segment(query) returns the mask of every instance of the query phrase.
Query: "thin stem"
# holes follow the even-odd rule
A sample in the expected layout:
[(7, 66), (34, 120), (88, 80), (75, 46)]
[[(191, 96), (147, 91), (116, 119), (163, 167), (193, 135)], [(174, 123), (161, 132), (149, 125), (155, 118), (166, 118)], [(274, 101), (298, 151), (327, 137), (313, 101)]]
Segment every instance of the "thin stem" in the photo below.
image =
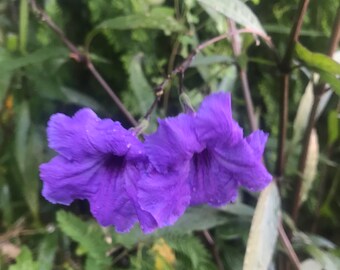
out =
[(299, 270), (300, 268), (300, 263), (298, 258), (285, 231), (283, 227), (281, 222), (280, 221), (278, 230), (280, 238), (282, 244), (285, 248), (287, 252), (288, 256), (293, 264), (295, 268), (295, 269)]
[(219, 254), (219, 253), (214, 240), (208, 230), (204, 230), (202, 233), (207, 243), (209, 244), (211, 248), (211, 252), (214, 258), (217, 265), (217, 269), (220, 270), (224, 270), (224, 266)]
[[(296, 185), (294, 202), (292, 210), (292, 217), (295, 222), (297, 221), (301, 200), (301, 193), (303, 178), (302, 176), (306, 166), (306, 161), (308, 152), (311, 133), (314, 127), (316, 120), (316, 113), (320, 100), (321, 96), (325, 91), (325, 84), (319, 84), (314, 90), (314, 100), (308, 122), (304, 137), (302, 149), (299, 160), (298, 171), (298, 176)], [(332, 34), (331, 36), (328, 50), (327, 55), (331, 57), (336, 49), (339, 43), (340, 39), (340, 8), (338, 8), (336, 17), (333, 26)]]
[[(237, 64), (237, 69), (238, 67), (239, 74), (241, 81), (243, 95), (246, 103), (246, 106), (248, 118), (251, 130), (253, 130), (253, 131), (257, 129), (257, 125), (256, 123), (254, 106), (252, 101), (248, 79), (246, 71), (241, 65)], [(228, 20), (229, 29), (229, 33), (234, 56), (237, 58), (241, 53), (241, 43), (239, 35), (236, 26), (235, 22), (231, 20)]]
[(86, 66), (98, 82), (104, 89), (108, 94), (120, 110), (133, 126), (137, 126), (138, 123), (126, 108), (120, 100), (113, 90), (103, 78), (95, 68), (93, 64), (87, 55), (78, 50), (76, 46), (68, 39), (64, 33), (54, 22), (42, 9), (38, 7), (35, 0), (30, 0), (30, 2), (33, 12), (37, 14), (41, 21), (45, 23), (50, 29), (54, 31), (59, 38), (66, 46), (71, 52), (70, 57), (77, 61), (77, 62), (85, 64)]
[(160, 98), (164, 93), (165, 88), (173, 77), (179, 74), (184, 74), (185, 72), (190, 66), (193, 60), (198, 53), (205, 48), (215, 43), (227, 38), (228, 36), (227, 34), (223, 34), (221, 35), (213, 38), (200, 44), (182, 63), (169, 73), (162, 83), (156, 86), (154, 90), (155, 94), (155, 99), (148, 111), (144, 117), (146, 119), (149, 117), (155, 107), (154, 105)]
[(300, 34), (304, 16), (307, 10), (309, 0), (300, 0), (299, 6), (296, 20), (291, 30), (290, 35), (286, 49), (283, 59), (279, 65), (280, 70), (283, 74), (282, 81), (282, 85), (280, 110), (279, 137), (279, 142), (277, 152), (276, 176), (280, 179), (283, 175), (285, 163), (285, 148), (287, 128), (288, 121), (289, 91), (289, 74), (291, 70), (291, 61), (292, 61), (295, 44), (298, 40)]
[(118, 97), (113, 91), (108, 84), (99, 73), (94, 66), (91, 61), (88, 61), (87, 67), (92, 74), (107, 93), (112, 99), (120, 110), (126, 117), (130, 122), (132, 125), (136, 126), (139, 124), (138, 123), (126, 108), (123, 103), (122, 103)]

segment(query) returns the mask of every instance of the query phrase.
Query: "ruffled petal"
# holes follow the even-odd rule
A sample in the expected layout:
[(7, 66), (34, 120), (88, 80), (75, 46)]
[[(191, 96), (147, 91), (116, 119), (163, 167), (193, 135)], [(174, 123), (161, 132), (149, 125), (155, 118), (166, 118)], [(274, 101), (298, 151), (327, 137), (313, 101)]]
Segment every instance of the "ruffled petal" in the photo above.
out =
[(190, 158), (194, 152), (200, 150), (201, 146), (197, 140), (197, 138), (192, 126), (193, 124), (193, 116), (184, 114), (181, 114), (176, 117), (170, 117), (163, 120), (159, 120), (159, 126), (156, 132), (146, 137), (145, 144), (145, 150), (152, 164), (154, 165), (156, 169), (163, 173), (184, 162)]
[(124, 129), (119, 122), (113, 122), (112, 120), (108, 119), (101, 120), (92, 110), (86, 108), (78, 111), (72, 118), (60, 113), (53, 115), (49, 121), (47, 130), (49, 142), (49, 147), (55, 150), (61, 155), (70, 160), (81, 160), (85, 158), (102, 155), (106, 153), (112, 153), (121, 156), (127, 154), (131, 147), (132, 146), (136, 148), (133, 152), (141, 152), (142, 148), (141, 144), (135, 136), (130, 132)]
[(142, 209), (152, 214), (157, 221), (159, 227), (168, 226), (174, 224), (180, 216), (184, 213), (190, 202), (190, 191), (189, 184), (187, 180), (189, 165), (187, 161), (175, 170), (166, 172), (166, 174), (160, 173), (152, 167), (150, 167), (148, 172), (146, 172), (138, 183), (138, 200)]
[(235, 182), (231, 173), (226, 170), (215, 160), (214, 153), (208, 149), (194, 155), (190, 162), (190, 171), (188, 180), (191, 188), (191, 205), (204, 204), (208, 204), (214, 206), (218, 206), (235, 201), (237, 194), (238, 185), (236, 180)]
[(265, 145), (267, 141), (268, 137), (268, 133), (266, 133), (261, 130), (257, 130), (246, 137), (246, 140), (249, 145), (253, 150), (254, 156), (259, 159), (262, 158), (263, 153), (264, 151)]
[(237, 183), (253, 191), (257, 191), (262, 189), (269, 184), (272, 179), (272, 177), (266, 169), (258, 155), (259, 154), (254, 153), (253, 149), (246, 140), (242, 140), (237, 144), (231, 147), (228, 145), (221, 144), (217, 145), (214, 149), (214, 155), (219, 164), (226, 170), (230, 172)]
[(243, 138), (243, 132), (239, 125), (234, 121), (232, 117), (231, 102), (231, 97), (230, 93), (225, 93), (219, 92), (209, 96), (205, 98), (200, 107), (197, 113), (195, 120), (195, 130), (200, 141), (205, 143), (209, 145), (213, 145), (217, 142), (222, 140), (230, 145), (234, 144)]
[(95, 176), (102, 165), (100, 161), (90, 160), (81, 162), (75, 161), (73, 162), (68, 160), (61, 156), (56, 156), (51, 161), (40, 166), (40, 177), (43, 182), (43, 189), (42, 194), (46, 199), (52, 203), (56, 203), (68, 205), (75, 199), (87, 199), (98, 191), (99, 183)]

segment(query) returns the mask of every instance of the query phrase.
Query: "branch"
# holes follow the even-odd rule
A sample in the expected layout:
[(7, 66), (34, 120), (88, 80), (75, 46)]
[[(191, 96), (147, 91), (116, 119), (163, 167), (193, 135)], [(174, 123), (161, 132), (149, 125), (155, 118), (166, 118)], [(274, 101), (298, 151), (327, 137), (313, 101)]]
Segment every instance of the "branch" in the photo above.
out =
[[(295, 222), (297, 221), (300, 206), (301, 202), (301, 193), (303, 178), (302, 176), (306, 166), (306, 162), (309, 146), (311, 133), (316, 121), (316, 112), (322, 95), (325, 91), (326, 84), (318, 84), (314, 90), (314, 100), (311, 111), (309, 116), (309, 120), (305, 131), (302, 149), (301, 154), (299, 159), (297, 184), (294, 201), (292, 212), (292, 217)], [(337, 11), (337, 14), (334, 22), (328, 50), (327, 55), (331, 57), (335, 51), (339, 43), (340, 39), (340, 6)]]
[(283, 174), (285, 163), (285, 147), (287, 130), (288, 116), (288, 107), (289, 99), (288, 101), (289, 91), (289, 75), (291, 67), (291, 61), (292, 61), (295, 44), (298, 40), (300, 34), (304, 16), (307, 10), (309, 0), (301, 0), (299, 4), (298, 13), (297, 17), (291, 31), (286, 50), (284, 57), (279, 66), (280, 69), (283, 74), (282, 81), (281, 102), (280, 107), (279, 142), (278, 146), (277, 155), (276, 174), (278, 178), (281, 178)]
[(85, 54), (78, 50), (76, 46), (68, 39), (64, 33), (42, 9), (38, 7), (35, 0), (29, 0), (33, 11), (40, 19), (44, 23), (52, 30), (54, 31), (59, 38), (71, 52), (70, 57), (76, 61), (84, 64), (89, 70), (98, 82), (104, 89), (108, 94), (120, 110), (133, 126), (137, 126), (138, 123), (126, 108), (120, 100), (113, 90), (98, 72), (95, 68), (89, 57)]

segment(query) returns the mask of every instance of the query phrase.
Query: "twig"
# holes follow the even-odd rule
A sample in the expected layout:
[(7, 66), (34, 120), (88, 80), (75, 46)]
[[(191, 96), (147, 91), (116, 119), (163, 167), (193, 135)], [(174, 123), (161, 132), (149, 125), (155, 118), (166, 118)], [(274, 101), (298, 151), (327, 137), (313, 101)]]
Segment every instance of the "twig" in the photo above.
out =
[(279, 137), (279, 141), (277, 153), (277, 157), (276, 174), (279, 179), (282, 177), (284, 169), (285, 163), (285, 146), (287, 129), (288, 117), (288, 106), (289, 84), (289, 75), (291, 67), (291, 63), (293, 56), (294, 48), (300, 34), (304, 16), (307, 10), (309, 0), (300, 0), (299, 6), (296, 20), (291, 30), (291, 31), (284, 57), (279, 66), (280, 69), (283, 74), (282, 81), (281, 101), (280, 114), (280, 121), (279, 128), (280, 132)]
[(117, 106), (133, 126), (137, 126), (138, 123), (126, 108), (112, 89), (98, 72), (95, 68), (89, 57), (85, 54), (79, 50), (77, 48), (66, 36), (64, 33), (45, 12), (39, 7), (37, 5), (35, 0), (29, 0), (33, 11), (50, 29), (54, 31), (59, 38), (66, 46), (71, 52), (70, 57), (77, 61), (77, 62), (85, 64), (86, 66), (98, 82), (104, 89), (106, 91)]
[(228, 36), (227, 34), (223, 34), (221, 35), (213, 38), (201, 44), (194, 50), (192, 52), (182, 63), (169, 73), (162, 83), (158, 85), (154, 88), (155, 98), (155, 99), (151, 106), (147, 112), (144, 117), (145, 119), (149, 118), (150, 115), (155, 107), (155, 103), (156, 103), (156, 105), (160, 98), (164, 93), (165, 88), (173, 77), (179, 74), (184, 74), (185, 72), (190, 66), (193, 60), (198, 53), (205, 48), (215, 43), (227, 38)]
[(285, 231), (282, 225), (282, 222), (280, 222), (279, 225), (278, 230), (281, 242), (285, 248), (287, 252), (288, 256), (293, 264), (295, 268), (295, 269), (299, 270), (300, 268), (300, 263), (298, 258)]
[[(314, 99), (311, 111), (309, 116), (309, 120), (305, 132), (302, 149), (299, 160), (298, 171), (298, 175), (294, 200), (292, 212), (292, 217), (295, 222), (297, 221), (301, 200), (301, 193), (303, 178), (302, 176), (306, 166), (306, 162), (309, 146), (311, 133), (316, 121), (316, 112), (322, 95), (325, 91), (325, 84), (323, 83), (316, 86), (314, 90)], [(340, 6), (337, 11), (337, 14), (335, 19), (331, 36), (328, 50), (327, 55), (331, 57), (336, 49), (338, 44), (340, 40)]]
[[(248, 79), (246, 72), (246, 70), (241, 65), (237, 64), (242, 86), (242, 90), (244, 98), (245, 99), (248, 118), (251, 130), (256, 130), (257, 128), (256, 120), (254, 116), (255, 115), (254, 106), (252, 101)], [(234, 56), (237, 57), (241, 54), (241, 43), (239, 39), (239, 35), (238, 35), (235, 22), (229, 19), (228, 21), (230, 33), (231, 42)]]

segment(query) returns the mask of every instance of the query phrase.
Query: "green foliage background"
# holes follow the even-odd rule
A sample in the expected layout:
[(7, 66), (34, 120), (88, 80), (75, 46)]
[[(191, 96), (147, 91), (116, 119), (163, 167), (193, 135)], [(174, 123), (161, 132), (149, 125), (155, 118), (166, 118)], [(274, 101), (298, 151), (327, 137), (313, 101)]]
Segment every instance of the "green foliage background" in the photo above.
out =
[[(0, 269), (89, 269), (158, 269), (155, 262), (158, 255), (153, 248), (159, 239), (164, 239), (175, 255), (177, 261), (170, 263), (164, 258), (163, 269), (218, 269), (216, 253), (225, 269), (242, 269), (250, 227), (258, 195), (240, 191), (239, 199), (235, 204), (218, 209), (202, 207), (190, 209), (172, 228), (164, 228), (150, 235), (143, 235), (137, 227), (129, 234), (119, 235), (111, 228), (101, 228), (92, 220), (86, 202), (77, 201), (67, 208), (50, 204), (42, 198), (38, 166), (52, 157), (54, 153), (48, 149), (45, 128), (50, 115), (59, 112), (71, 115), (81, 107), (90, 107), (103, 117), (109, 117), (129, 127), (129, 123), (84, 65), (73, 60), (63, 42), (31, 10), (29, 0), (1, 0), (0, 5)], [(292, 243), (301, 261), (310, 258), (327, 269), (340, 269), (339, 200), (340, 185), (339, 102), (340, 84), (335, 76), (340, 74), (339, 66), (326, 57), (312, 52), (325, 53), (339, 4), (337, 0), (311, 1), (299, 39), (303, 46), (296, 51), (289, 95), (288, 157), (285, 174), (280, 184), (283, 223), (293, 232)], [(157, 85), (202, 42), (224, 33), (228, 29), (225, 16), (205, 7), (195, 0), (72, 0), (45, 0), (38, 3), (79, 49), (88, 52), (95, 66), (134, 116), (140, 120), (154, 100), (153, 88)], [(279, 131), (280, 75), (275, 56), (263, 42), (258, 47), (251, 34), (242, 34), (242, 52), (238, 59), (234, 57), (230, 41), (226, 40), (207, 47), (195, 59), (185, 74), (184, 87), (193, 105), (197, 106), (205, 95), (218, 90), (231, 91), (233, 96), (233, 114), (247, 134), (251, 133), (236, 65), (246, 66), (257, 117), (260, 127), (271, 133), (264, 159), (270, 171), (274, 172)], [(303, 111), (309, 103), (304, 94), (313, 72), (320, 73), (322, 80), (330, 84), (335, 93), (323, 101), (324, 107), (316, 126), (317, 160), (307, 162), (308, 170), (317, 172), (306, 180), (305, 197), (297, 224), (293, 224), (289, 215), (293, 197), (299, 155), (301, 150), (305, 116), (297, 117), (298, 107)], [(282, 59), (298, 5), (298, 0), (265, 0), (235, 1), (246, 4), (256, 16), (276, 46), (278, 58)], [(178, 95), (178, 80), (172, 79), (151, 119), (148, 132), (155, 130), (157, 117), (175, 115), (181, 111)], [(282, 261), (288, 261), (284, 248), (277, 242), (268, 253), (274, 252), (272, 266), (282, 270)], [(214, 245), (206, 239), (206, 230), (213, 236)], [(265, 242), (275, 235), (273, 231), (269, 231), (269, 235), (261, 239)], [(246, 10), (242, 9), (237, 14), (240, 20)], [(312, 160), (315, 153), (308, 153)]]

